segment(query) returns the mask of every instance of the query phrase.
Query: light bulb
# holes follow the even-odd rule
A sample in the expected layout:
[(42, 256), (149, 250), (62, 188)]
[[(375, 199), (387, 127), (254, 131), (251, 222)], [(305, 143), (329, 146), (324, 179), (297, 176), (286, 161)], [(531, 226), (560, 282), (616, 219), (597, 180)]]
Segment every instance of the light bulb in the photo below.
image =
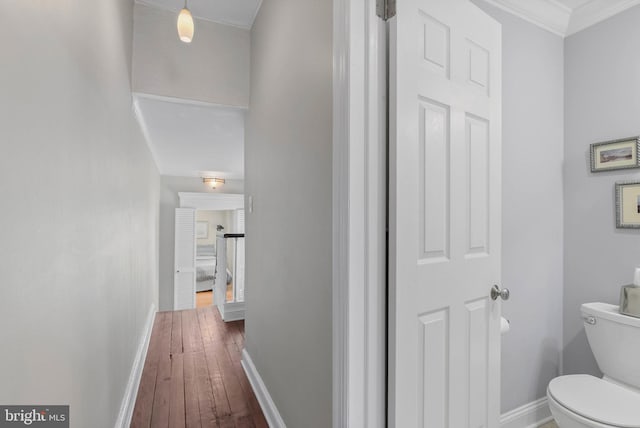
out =
[(192, 16), (189, 10), (185, 6), (180, 12), (178, 16), (177, 23), (177, 28), (179, 37), (182, 42), (187, 43), (191, 43), (194, 33), (194, 24)]
[(225, 180), (224, 179), (214, 178), (203, 178), (203, 183), (207, 185), (213, 189), (215, 189), (220, 185), (224, 184)]

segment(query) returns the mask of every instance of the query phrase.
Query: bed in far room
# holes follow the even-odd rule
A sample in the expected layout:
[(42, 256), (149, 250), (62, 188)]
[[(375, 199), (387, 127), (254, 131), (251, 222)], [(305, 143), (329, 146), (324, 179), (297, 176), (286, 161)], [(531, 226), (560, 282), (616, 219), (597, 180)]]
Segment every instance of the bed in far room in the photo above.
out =
[(198, 245), (196, 251), (196, 292), (205, 291), (213, 290), (216, 263), (215, 245)]

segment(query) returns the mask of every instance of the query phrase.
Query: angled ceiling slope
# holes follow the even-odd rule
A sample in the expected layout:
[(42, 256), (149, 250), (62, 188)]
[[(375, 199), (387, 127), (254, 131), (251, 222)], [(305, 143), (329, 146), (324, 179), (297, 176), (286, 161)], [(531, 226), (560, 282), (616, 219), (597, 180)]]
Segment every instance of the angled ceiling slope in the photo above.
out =
[(229, 179), (244, 179), (244, 123), (245, 109), (210, 105), (203, 103), (157, 97), (134, 93), (134, 110), (161, 175), (189, 177), (215, 177)]
[(563, 37), (568, 36), (606, 19), (640, 3), (640, 0), (486, 0), (487, 2), (511, 13), (545, 29)]

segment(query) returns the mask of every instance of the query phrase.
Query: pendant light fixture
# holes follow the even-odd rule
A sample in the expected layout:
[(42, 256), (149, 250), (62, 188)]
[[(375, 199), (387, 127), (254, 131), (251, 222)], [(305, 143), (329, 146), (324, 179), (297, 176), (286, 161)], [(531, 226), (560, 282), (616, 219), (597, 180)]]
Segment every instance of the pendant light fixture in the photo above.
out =
[(191, 13), (187, 7), (187, 2), (186, 0), (183, 8), (180, 12), (177, 19), (177, 28), (179, 37), (182, 42), (187, 43), (191, 43), (194, 33), (194, 22)]

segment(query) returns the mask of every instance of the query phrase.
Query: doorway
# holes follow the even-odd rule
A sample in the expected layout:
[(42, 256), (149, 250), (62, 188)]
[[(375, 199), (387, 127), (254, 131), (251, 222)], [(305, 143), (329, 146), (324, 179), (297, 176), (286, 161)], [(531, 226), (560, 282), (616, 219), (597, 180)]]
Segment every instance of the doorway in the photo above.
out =
[(245, 296), (244, 227), (244, 195), (234, 194), (180, 193), (180, 208), (176, 208), (175, 233), (175, 269), (174, 292), (174, 310), (180, 310), (215, 305), (224, 321), (230, 321), (244, 319)]
[(196, 297), (196, 308), (217, 304), (214, 298), (214, 287), (217, 275), (223, 276), (224, 281), (220, 284), (226, 284), (224, 291), (225, 301), (233, 301), (234, 295), (234, 272), (236, 268), (236, 252), (237, 246), (234, 240), (230, 241), (230, 245), (226, 245), (226, 266), (221, 266), (218, 270), (217, 261), (217, 234), (222, 233), (242, 233), (237, 226), (236, 216), (237, 210), (196, 210), (196, 231), (195, 235), (196, 255), (196, 285), (195, 289)]

